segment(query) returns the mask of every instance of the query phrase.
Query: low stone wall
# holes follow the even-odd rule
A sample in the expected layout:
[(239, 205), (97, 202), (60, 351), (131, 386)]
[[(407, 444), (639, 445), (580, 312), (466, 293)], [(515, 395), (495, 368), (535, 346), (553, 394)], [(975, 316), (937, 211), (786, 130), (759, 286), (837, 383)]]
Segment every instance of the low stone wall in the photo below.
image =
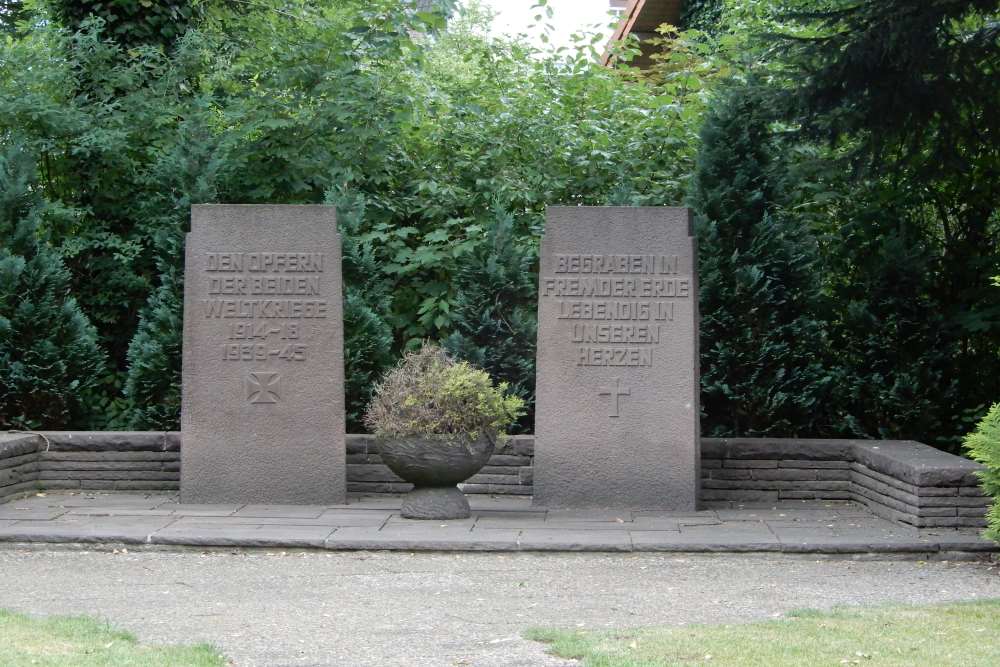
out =
[(0, 434), (0, 502), (11, 496), (38, 489), (38, 442), (40, 438), (31, 435), (9, 434)]
[(179, 488), (180, 452), (180, 438), (178, 433), (152, 432), (44, 432), (39, 434), (8, 434), (0, 437), (0, 500), (9, 495), (42, 489), (131, 490), (175, 490)]
[(983, 527), (990, 499), (983, 495), (976, 472), (982, 469), (979, 464), (914, 441), (829, 440), (812, 439), (702, 439), (702, 500), (749, 501), (772, 502), (797, 499), (852, 500), (865, 505), (879, 516), (917, 527)]
[[(766, 439), (704, 439), (702, 443), (702, 501), (761, 502), (802, 499), (825, 500), (851, 500), (864, 504), (879, 516), (917, 527), (981, 527), (990, 499), (982, 495), (976, 475), (980, 464), (910, 441)], [(0, 502), (12, 495), (46, 489), (126, 490), (175, 490), (179, 487), (180, 443), (179, 433), (151, 432), (45, 432), (38, 434), (0, 433)], [(467, 494), (532, 495), (533, 436), (514, 436), (494, 454), (486, 468), (461, 487)], [(374, 438), (364, 435), (347, 435), (348, 491), (369, 493), (400, 492), (410, 488), (382, 464)]]

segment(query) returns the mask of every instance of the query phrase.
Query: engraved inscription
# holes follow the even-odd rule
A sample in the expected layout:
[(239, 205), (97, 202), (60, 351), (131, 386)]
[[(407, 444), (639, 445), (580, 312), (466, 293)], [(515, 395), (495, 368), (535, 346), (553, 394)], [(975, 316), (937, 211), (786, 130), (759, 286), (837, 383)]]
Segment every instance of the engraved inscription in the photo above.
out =
[(649, 349), (626, 347), (611, 348), (579, 347), (577, 366), (632, 366), (651, 367), (653, 363), (653, 351)]
[(265, 339), (272, 335), (276, 335), (282, 340), (299, 338), (299, 324), (295, 322), (278, 324), (234, 322), (229, 325), (229, 339), (234, 340)]
[(321, 318), (327, 317), (327, 302), (323, 300), (232, 300), (208, 299), (202, 301), (206, 318), (235, 318), (242, 319), (265, 318), (294, 318), (298, 319)]
[(554, 258), (553, 275), (542, 276), (540, 283), (540, 298), (554, 300), (556, 319), (573, 321), (567, 329), (567, 342), (574, 345), (577, 366), (652, 367), (654, 358), (653, 349), (664, 341), (665, 328), (675, 321), (677, 303), (692, 297), (692, 278), (680, 274), (680, 259), (678, 255), (622, 254), (556, 254)]
[(247, 253), (239, 252), (210, 252), (205, 254), (206, 263), (205, 270), (211, 272), (244, 272), (255, 273), (262, 272), (285, 273), (303, 272), (308, 273), (323, 272), (324, 258), (322, 253), (296, 253), (262, 252)]
[(204, 298), (200, 299), (201, 312), (206, 319), (219, 321), (225, 328), (222, 336), (229, 341), (221, 346), (221, 360), (237, 362), (302, 362), (308, 359), (310, 338), (318, 335), (319, 327), (303, 327), (303, 321), (328, 318), (328, 301), (323, 298), (325, 256), (321, 253), (260, 251), (256, 252), (204, 252)]
[(248, 278), (241, 277), (215, 278), (209, 278), (209, 294), (234, 295), (318, 295), (320, 291), (320, 277), (312, 277), (265, 276), (260, 277), (255, 276)]
[(273, 358), (288, 361), (306, 361), (307, 346), (300, 344), (292, 344), (271, 348), (264, 344), (257, 344), (229, 344), (223, 345), (223, 360), (232, 361), (265, 361)]
[(618, 254), (606, 255), (584, 254), (555, 254), (556, 273), (611, 273), (674, 274), (678, 273), (679, 256), (672, 256), (640, 254)]
[(246, 380), (247, 399), (250, 404), (271, 404), (278, 403), (280, 398), (279, 391), (280, 376), (278, 373), (270, 372), (253, 371), (248, 373)]
[(690, 279), (686, 278), (546, 278), (542, 281), (542, 297), (609, 297), (632, 298), (685, 298), (690, 296)]
[(611, 397), (611, 411), (608, 417), (615, 418), (620, 417), (620, 400), (622, 396), (631, 396), (630, 388), (623, 388), (621, 382), (621, 378), (614, 378), (616, 384), (615, 388), (599, 392), (599, 396), (607, 396)]
[(659, 343), (662, 327), (648, 325), (574, 324), (572, 330), (572, 340), (576, 343)]

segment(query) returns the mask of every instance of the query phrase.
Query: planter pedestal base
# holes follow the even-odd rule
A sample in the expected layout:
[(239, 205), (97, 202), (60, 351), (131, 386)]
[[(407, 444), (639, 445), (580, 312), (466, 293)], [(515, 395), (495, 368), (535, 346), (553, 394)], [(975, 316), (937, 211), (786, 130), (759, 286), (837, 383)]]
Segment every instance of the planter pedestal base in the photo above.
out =
[(404, 496), (401, 513), (404, 518), (417, 519), (432, 519), (439, 520), (468, 518), (471, 513), (469, 504), (464, 494), (455, 486), (447, 487), (417, 487)]

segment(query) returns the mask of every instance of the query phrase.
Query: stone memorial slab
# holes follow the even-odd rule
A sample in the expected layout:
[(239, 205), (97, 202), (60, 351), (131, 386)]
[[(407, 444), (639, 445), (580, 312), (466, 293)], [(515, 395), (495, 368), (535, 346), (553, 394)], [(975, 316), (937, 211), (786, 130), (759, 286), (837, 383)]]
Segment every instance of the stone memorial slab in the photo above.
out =
[(181, 499), (185, 503), (344, 504), (346, 487), (341, 251), (334, 207), (321, 206), (200, 205), (192, 207), (192, 224), (186, 245), (183, 360)]
[(698, 336), (698, 296), (695, 242), (690, 211), (683, 208), (549, 207), (540, 256), (534, 480), (534, 504), (555, 508), (614, 508), (696, 510), (700, 478)]

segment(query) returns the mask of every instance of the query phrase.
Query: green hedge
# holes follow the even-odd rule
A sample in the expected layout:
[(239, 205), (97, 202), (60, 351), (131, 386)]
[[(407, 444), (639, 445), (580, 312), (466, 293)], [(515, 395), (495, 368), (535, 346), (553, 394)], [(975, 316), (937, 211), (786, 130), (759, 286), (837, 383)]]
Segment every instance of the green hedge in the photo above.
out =
[(985, 492), (995, 499), (988, 515), (988, 527), (984, 535), (1000, 543), (1000, 403), (994, 404), (975, 431), (967, 436), (964, 442), (965, 447), (971, 457), (983, 464), (987, 469), (981, 473), (982, 486)]

